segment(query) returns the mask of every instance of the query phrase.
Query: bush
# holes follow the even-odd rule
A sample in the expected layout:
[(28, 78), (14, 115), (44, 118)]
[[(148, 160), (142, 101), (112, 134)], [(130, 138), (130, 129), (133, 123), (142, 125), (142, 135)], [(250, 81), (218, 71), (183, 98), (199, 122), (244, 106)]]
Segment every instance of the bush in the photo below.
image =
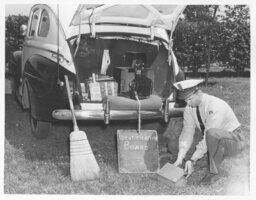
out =
[(195, 72), (200, 68), (207, 65), (207, 63), (223, 63), (227, 64), (229, 68), (233, 68), (238, 72), (250, 67), (250, 25), (249, 10), (248, 6), (243, 5), (229, 6), (225, 6), (225, 14), (215, 16), (215, 5), (208, 6), (206, 5), (202, 6), (192, 5), (187, 7), (184, 11), (185, 19), (179, 21), (173, 36), (174, 42), (174, 50), (177, 56), (178, 62), (182, 68), (186, 67)]
[(27, 16), (15, 15), (9, 15), (9, 16), (5, 18), (5, 46), (6, 56), (5, 58), (7, 63), (9, 60), (11, 52), (18, 50), (19, 48), (20, 43), (22, 43), (22, 39), (20, 30), (20, 26), (23, 24), (27, 24), (28, 22), (28, 18)]
[(250, 68), (250, 25), (249, 10), (248, 6), (242, 5), (238, 5), (234, 6), (226, 6), (226, 12), (225, 10), (226, 15), (223, 19), (222, 27), (223, 25), (224, 33), (221, 39), (222, 39), (223, 49), (222, 54), (226, 56), (220, 57), (221, 61), (228, 61), (230, 67), (234, 68), (238, 72), (242, 72), (246, 68)]

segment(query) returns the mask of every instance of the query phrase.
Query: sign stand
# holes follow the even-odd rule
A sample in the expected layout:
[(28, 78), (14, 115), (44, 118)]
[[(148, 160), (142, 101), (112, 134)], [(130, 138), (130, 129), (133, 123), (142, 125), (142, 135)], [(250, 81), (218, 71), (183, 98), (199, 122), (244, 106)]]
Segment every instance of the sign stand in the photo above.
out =
[(117, 130), (117, 143), (118, 159), (118, 163), (119, 173), (155, 173), (159, 171), (159, 159), (158, 140), (158, 136), (156, 130), (141, 130), (141, 114), (140, 112), (141, 104), (136, 91), (135, 92), (135, 96), (137, 100), (139, 105), (138, 114), (138, 130)]

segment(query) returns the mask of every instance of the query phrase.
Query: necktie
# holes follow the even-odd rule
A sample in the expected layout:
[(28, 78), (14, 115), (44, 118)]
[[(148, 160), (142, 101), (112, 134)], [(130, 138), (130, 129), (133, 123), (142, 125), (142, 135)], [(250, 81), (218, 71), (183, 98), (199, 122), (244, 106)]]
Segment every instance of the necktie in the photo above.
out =
[(203, 134), (204, 134), (205, 127), (202, 121), (199, 110), (199, 106), (196, 106), (196, 112), (200, 127)]

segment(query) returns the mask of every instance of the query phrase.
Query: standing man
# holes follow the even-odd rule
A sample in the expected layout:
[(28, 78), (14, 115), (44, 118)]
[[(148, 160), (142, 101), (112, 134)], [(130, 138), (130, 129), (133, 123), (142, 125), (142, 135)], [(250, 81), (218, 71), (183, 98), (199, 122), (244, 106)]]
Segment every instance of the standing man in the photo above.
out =
[(204, 135), (202, 140), (198, 144), (195, 151), (190, 159), (185, 162), (185, 172), (187, 172), (187, 177), (193, 173), (195, 163), (204, 156), (206, 152), (208, 155), (208, 172), (201, 181), (202, 184), (211, 184), (215, 175), (217, 174), (221, 163), (224, 157), (237, 155), (242, 150), (244, 142), (244, 137), (241, 132), (240, 125), (231, 107), (224, 101), (216, 97), (204, 93), (197, 87), (199, 83), (203, 82), (203, 80), (185, 80), (173, 84), (178, 91), (177, 95), (179, 99), (184, 99), (187, 104), (184, 113), (183, 129), (179, 138), (179, 150), (177, 159), (174, 165), (179, 166), (181, 165), (193, 141), (194, 132), (196, 127), (200, 129)]

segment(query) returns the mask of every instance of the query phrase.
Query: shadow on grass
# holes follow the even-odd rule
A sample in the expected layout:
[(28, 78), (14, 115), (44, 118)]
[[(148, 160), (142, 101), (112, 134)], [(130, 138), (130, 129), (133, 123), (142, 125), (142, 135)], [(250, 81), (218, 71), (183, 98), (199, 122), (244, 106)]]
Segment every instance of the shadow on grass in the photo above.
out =
[[(69, 152), (68, 154), (69, 139), (68, 138), (70, 130), (70, 125), (65, 122), (54, 124), (53, 128), (49, 136), (45, 139), (37, 139), (31, 134), (31, 130), (29, 120), (29, 116), (28, 112), (24, 111), (12, 95), (5, 95), (5, 138), (15, 149), (23, 151), (24, 156), (27, 162), (51, 162), (55, 163), (62, 162), (69, 162)], [(67, 170), (63, 170), (63, 174), (67, 174)]]
[[(69, 136), (73, 129), (73, 125), (71, 121), (60, 121), (53, 123), (52, 129), (50, 135), (45, 139), (37, 139), (32, 135), (29, 120), (29, 116), (28, 112), (22, 110), (21, 106), (17, 102), (12, 95), (6, 95), (5, 108), (5, 139), (16, 149), (21, 149), (24, 153), (25, 159), (29, 162), (49, 162), (55, 164), (64, 176), (69, 176), (69, 165), (70, 158), (69, 154), (70, 146)], [(116, 134), (118, 129), (137, 129), (137, 120), (130, 120), (126, 121), (111, 121), (109, 125), (105, 125), (103, 121), (78, 121), (79, 129), (85, 132), (97, 161), (99, 162), (99, 165), (106, 165), (117, 171), (118, 167), (117, 159)], [(160, 123), (154, 121), (144, 122), (143, 120), (142, 128), (147, 129), (156, 129), (161, 133), (163, 128)]]
[(212, 87), (218, 84), (218, 82), (216, 81), (208, 81), (207, 85), (204, 83), (202, 83), (203, 86), (208, 87)]
[[(231, 70), (221, 70), (223, 71), (215, 72), (209, 72), (209, 77), (214, 77), (218, 78), (225, 77), (242, 77), (246, 78), (250, 77), (250, 71), (247, 71), (239, 73), (236, 72)], [(206, 72), (196, 72), (198, 73), (190, 72), (185, 72), (185, 74), (187, 77), (196, 78), (200, 77), (204, 77), (206, 76)]]

